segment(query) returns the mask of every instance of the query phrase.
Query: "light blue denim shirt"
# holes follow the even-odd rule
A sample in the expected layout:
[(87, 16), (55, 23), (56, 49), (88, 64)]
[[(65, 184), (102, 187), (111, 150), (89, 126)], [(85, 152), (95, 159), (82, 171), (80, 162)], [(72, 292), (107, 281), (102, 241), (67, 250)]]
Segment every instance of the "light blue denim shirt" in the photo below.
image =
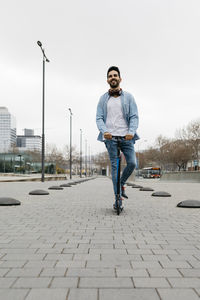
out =
[[(133, 141), (135, 144), (135, 141), (139, 139), (139, 137), (136, 132), (138, 125), (139, 118), (138, 117), (138, 110), (134, 98), (130, 93), (123, 91), (120, 97), (121, 101), (124, 118), (126, 120), (128, 127), (128, 134), (134, 135), (133, 136)], [(109, 93), (107, 92), (103, 95), (102, 95), (97, 106), (96, 121), (97, 126), (100, 132), (97, 139), (100, 141), (103, 141), (103, 134), (108, 131), (106, 127), (107, 109), (107, 104), (110, 97)]]

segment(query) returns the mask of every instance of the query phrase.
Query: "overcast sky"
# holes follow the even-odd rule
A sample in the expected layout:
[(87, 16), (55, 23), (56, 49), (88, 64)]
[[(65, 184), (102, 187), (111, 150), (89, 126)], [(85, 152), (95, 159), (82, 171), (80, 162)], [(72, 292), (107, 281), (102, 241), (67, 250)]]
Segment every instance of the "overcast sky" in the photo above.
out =
[(23, 134), (23, 128), (33, 128), (36, 134), (41, 134), (42, 82), (42, 53), (37, 44), (38, 39), (42, 42), (50, 62), (46, 64), (46, 108), (45, 113), (46, 143), (54, 143), (61, 149), (65, 144), (69, 144), (69, 106), (73, 113), (73, 142), (79, 150), (79, 141), (80, 127), (83, 131), (83, 142), (86, 138), (94, 153), (104, 150), (103, 144), (96, 140), (98, 132), (95, 121), (96, 107), (100, 96), (108, 90), (108, 86), (106, 82), (106, 73), (109, 66), (116, 65), (120, 68), (122, 80), (121, 87), (134, 95), (138, 107), (140, 119), (138, 133), (141, 138), (140, 142), (136, 145), (136, 149), (148, 147), (153, 144), (157, 136), (161, 134), (167, 137), (174, 137), (175, 131), (200, 117), (200, 41), (199, 37), (200, 21), (200, 0), (195, 0), (72, 0), (0, 0), (0, 34), (1, 38), (0, 57), (0, 106), (6, 106), (17, 119), (17, 134)]

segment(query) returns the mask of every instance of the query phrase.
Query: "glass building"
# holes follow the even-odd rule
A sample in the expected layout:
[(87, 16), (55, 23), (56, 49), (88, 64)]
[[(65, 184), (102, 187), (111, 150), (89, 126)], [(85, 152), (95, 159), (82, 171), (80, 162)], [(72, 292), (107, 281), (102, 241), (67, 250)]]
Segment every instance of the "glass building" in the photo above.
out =
[(10, 151), (12, 147), (16, 146), (16, 121), (14, 117), (15, 116), (12, 116), (6, 107), (1, 107), (0, 105), (0, 153)]
[(24, 135), (18, 135), (17, 138), (17, 146), (20, 152), (23, 151), (36, 151), (41, 152), (42, 141), (41, 136), (35, 135), (34, 134), (34, 130), (32, 129), (24, 129)]

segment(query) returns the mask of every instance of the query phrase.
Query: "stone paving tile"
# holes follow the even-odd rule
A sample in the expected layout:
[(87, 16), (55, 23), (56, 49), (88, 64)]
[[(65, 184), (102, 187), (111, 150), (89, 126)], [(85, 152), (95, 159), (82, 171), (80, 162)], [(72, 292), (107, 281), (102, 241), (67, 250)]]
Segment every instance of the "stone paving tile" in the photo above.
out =
[(43, 268), (42, 272), (40, 273), (40, 277), (60, 277), (65, 276), (67, 269), (66, 267), (56, 267), (54, 268)]
[(156, 250), (158, 249), (156, 249), (151, 250), (153, 251), (153, 254), (158, 255), (174, 255), (178, 254), (176, 250), (175, 250), (168, 249), (170, 250), (163, 249)]
[(86, 264), (86, 262), (84, 261), (59, 261), (57, 262), (55, 267), (57, 268), (64, 267), (69, 268), (67, 267), (76, 268), (84, 268)]
[(191, 268), (195, 268), (199, 269), (200, 267), (200, 261), (188, 260), (187, 262), (193, 267)]
[(83, 249), (87, 248), (88, 250), (88, 248), (93, 249), (114, 249), (113, 244), (115, 243), (111, 244), (95, 244), (94, 245), (93, 240), (91, 244), (82, 245), (84, 244), (78, 246), (79, 249)]
[[(127, 244), (129, 245), (125, 244), (127, 245), (123, 244), (117, 244), (115, 243), (114, 245), (115, 249), (125, 249), (134, 250), (138, 250), (138, 248), (136, 244)], [(144, 251), (148, 249), (141, 249), (139, 250), (144, 250)]]
[(9, 272), (8, 271), (11, 269), (7, 268), (0, 268), (0, 277), (4, 277), (5, 274)]
[(183, 255), (177, 254), (175, 255), (168, 255), (170, 259), (170, 260), (175, 261), (194, 261), (194, 263), (198, 261), (198, 260), (195, 256), (188, 254)]
[(160, 300), (160, 299), (155, 289), (151, 289), (147, 288), (143, 289), (137, 289), (133, 288), (135, 289), (100, 289), (99, 294), (99, 300), (112, 300), (110, 299), (119, 300)]
[(50, 267), (54, 267), (57, 262), (55, 259), (55, 261), (51, 260), (50, 261), (44, 260), (40, 261), (29, 261), (25, 264), (24, 268), (41, 268)]
[(171, 245), (163, 245), (163, 249), (168, 250), (166, 249), (177, 250), (197, 250), (195, 246), (191, 245), (178, 244), (175, 244)]
[(83, 261), (92, 261), (90, 260), (95, 261), (100, 261), (100, 254), (75, 254), (73, 258), (74, 261), (78, 260)]
[(0, 263), (0, 268), (21, 268), (28, 262), (26, 261), (2, 261), (1, 265)]
[(55, 260), (63, 261), (67, 261), (72, 260), (73, 255), (71, 254), (48, 254), (46, 255), (44, 260), (52, 261), (50, 260), (57, 261)]
[[(92, 239), (93, 243), (97, 245), (100, 244), (111, 244), (111, 246), (114, 242), (114, 240), (110, 239)], [(122, 242), (121, 242), (122, 244), (124, 243)]]
[(144, 244), (138, 243), (137, 245), (139, 249), (150, 249), (154, 250), (157, 249), (161, 249), (161, 246), (160, 245), (152, 244)]
[(152, 251), (154, 250), (148, 249), (132, 249), (128, 248), (126, 249), (128, 253), (128, 254), (143, 255), (152, 255), (153, 253)]
[(68, 295), (68, 300), (97, 300), (98, 294), (98, 290), (96, 289), (85, 289), (82, 288), (78, 289), (70, 289), (69, 296)]
[(146, 269), (116, 269), (117, 278), (118, 277), (149, 277), (148, 273), (147, 273)]
[(172, 286), (172, 287), (179, 288), (199, 288), (200, 286), (200, 278), (168, 278), (169, 281)]
[(153, 288), (170, 287), (170, 285), (169, 284), (165, 278), (138, 278), (134, 277), (133, 279), (135, 287), (138, 288)]
[(67, 254), (90, 254), (88, 253), (95, 254), (97, 253), (90, 253), (92, 252), (88, 250), (91, 250), (88, 248), (84, 249), (74, 248), (70, 249), (64, 248), (62, 251), (62, 253)]
[(188, 249), (190, 250), (184, 249), (177, 249), (178, 254), (185, 255), (196, 255), (194, 256), (199, 255), (200, 251), (200, 250), (195, 249), (195, 250)]
[(14, 278), (19, 277), (38, 277), (42, 269), (43, 268), (14, 268), (10, 270), (6, 275), (6, 277), (16, 277)]
[(91, 254), (107, 254), (120, 255), (118, 254), (123, 255), (127, 255), (127, 251), (124, 249), (90, 249), (89, 252)]
[[(150, 275), (150, 277), (182, 277), (181, 273), (176, 269), (175, 268), (173, 269), (160, 269), (148, 268), (148, 271)], [(187, 270), (189, 269), (185, 269), (183, 270)]]
[(199, 297), (200, 297), (200, 288), (196, 288), (193, 290), (195, 290)]
[(126, 261), (119, 261), (115, 260), (111, 261), (106, 260), (102, 261), (88, 261), (86, 267), (87, 268), (124, 268), (122, 269), (127, 268), (131, 268), (131, 266), (130, 262)]
[(22, 260), (22, 261), (27, 260), (36, 261), (34, 260), (38, 261), (42, 260), (45, 256), (44, 254), (28, 254), (22, 253), (24, 254), (16, 253), (18, 254), (12, 253), (14, 254), (9, 253), (11, 254), (6, 254), (3, 258), (4, 261), (8, 261), (12, 260), (17, 261)]
[(24, 248), (25, 249), (21, 248), (3, 248), (5, 249), (1, 249), (0, 253), (1, 251), (1, 253), (10, 254), (12, 253), (17, 254), (35, 254), (37, 250), (37, 248), (32, 249)]
[(160, 262), (163, 268), (167, 268), (165, 269), (171, 268), (175, 269), (176, 268), (192, 268), (191, 265), (192, 264), (190, 264), (186, 261), (170, 261), (170, 262), (168, 261), (160, 260)]
[(65, 277), (58, 277), (54, 278), (51, 284), (51, 288), (77, 288), (78, 282), (78, 277), (74, 278), (76, 277), (69, 277), (63, 278)]
[(195, 254), (195, 256), (199, 261), (200, 259), (200, 245), (197, 246), (197, 244), (195, 245), (199, 250), (199, 254)]
[(37, 249), (36, 254), (59, 254), (63, 253), (63, 247), (62, 249), (52, 248), (49, 249), (45, 248), (40, 248), (42, 249)]
[(24, 300), (29, 291), (28, 289), (9, 289), (4, 288), (0, 289), (0, 299), (5, 300)]
[(163, 260), (161, 261), (166, 261), (170, 262), (169, 257), (168, 259), (167, 255), (159, 255), (161, 254), (156, 255), (152, 254), (154, 255), (141, 255), (142, 259), (142, 260), (147, 261), (158, 261)]
[(194, 300), (198, 300), (199, 298), (197, 294), (192, 289), (188, 289), (184, 288), (186, 289), (158, 289), (158, 292), (162, 300)]
[(58, 289), (60, 288), (54, 289), (46, 289), (40, 288), (42, 289), (31, 289), (30, 293), (29, 293), (27, 298), (25, 299), (28, 300), (62, 300), (66, 300), (67, 295), (68, 293), (68, 289)]
[(131, 279), (129, 278), (114, 278), (106, 277), (102, 278), (96, 277), (90, 278), (80, 278), (80, 280), (79, 287), (82, 288), (104, 288), (128, 288), (133, 287), (133, 283)]
[(0, 278), (0, 288), (10, 288), (12, 285), (16, 280), (16, 278)]
[(132, 261), (131, 264), (134, 269), (143, 268), (141, 269), (148, 268), (158, 268), (156, 269), (162, 268), (160, 264), (158, 263), (160, 262), (154, 261)]
[[(18, 278), (14, 285), (11, 287), (16, 288), (46, 288), (48, 287), (50, 283), (52, 278), (38, 278), (34, 277), (30, 278), (31, 277), (27, 278), (20, 277), (22, 278)], [(11, 278), (6, 278), (9, 279)]]
[(33, 249), (31, 248), (36, 249), (40, 249), (44, 248), (47, 249), (52, 249), (54, 247), (54, 243), (43, 243), (33, 242), (35, 243), (31, 243), (28, 248)]
[(109, 261), (115, 261), (113, 260), (120, 261), (142, 261), (142, 259), (140, 255), (131, 255), (125, 254), (127, 255), (121, 254), (102, 254), (101, 257), (102, 261), (106, 260)]
[(180, 273), (185, 277), (200, 277), (200, 268), (198, 269), (179, 269)]
[(115, 272), (114, 268), (85, 268), (87, 269), (81, 268), (69, 268), (66, 275), (68, 277), (115, 277)]

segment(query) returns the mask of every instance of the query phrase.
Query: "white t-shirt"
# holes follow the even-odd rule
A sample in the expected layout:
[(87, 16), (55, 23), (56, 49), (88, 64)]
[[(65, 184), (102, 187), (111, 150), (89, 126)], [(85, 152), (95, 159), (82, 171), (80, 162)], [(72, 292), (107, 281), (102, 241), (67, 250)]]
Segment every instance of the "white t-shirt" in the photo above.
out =
[(128, 134), (128, 127), (126, 122), (124, 118), (122, 109), (121, 100), (120, 96), (116, 98), (111, 96), (107, 104), (107, 114), (106, 125), (108, 132), (115, 136), (126, 136), (124, 135)]

